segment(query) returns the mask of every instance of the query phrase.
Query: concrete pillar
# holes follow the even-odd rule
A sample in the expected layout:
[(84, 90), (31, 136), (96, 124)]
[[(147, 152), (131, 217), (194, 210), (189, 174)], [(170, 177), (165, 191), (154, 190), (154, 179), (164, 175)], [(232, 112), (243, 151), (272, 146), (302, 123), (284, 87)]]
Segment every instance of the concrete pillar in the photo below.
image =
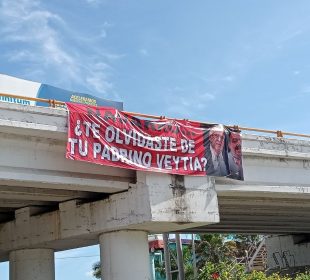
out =
[(10, 252), (9, 257), (9, 279), (12, 280), (55, 280), (54, 250), (51, 249), (26, 249), (22, 250), (18, 250)]
[(103, 271), (102, 275), (104, 280), (122, 280), (126, 279), (145, 280), (150, 280), (151, 276), (149, 262), (149, 254), (147, 232), (130, 230), (122, 230), (102, 234), (99, 238), (100, 245), (101, 267)]

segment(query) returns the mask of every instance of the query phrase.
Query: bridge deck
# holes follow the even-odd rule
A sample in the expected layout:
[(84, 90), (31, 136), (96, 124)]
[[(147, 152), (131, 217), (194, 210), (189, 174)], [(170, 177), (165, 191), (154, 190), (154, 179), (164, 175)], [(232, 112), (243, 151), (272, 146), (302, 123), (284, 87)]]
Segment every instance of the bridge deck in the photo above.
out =
[[(58, 204), (65, 201), (76, 199), (86, 202), (100, 200), (114, 193), (127, 191), (131, 183), (136, 183), (136, 172), (131, 170), (94, 165), (82, 162), (75, 162), (65, 159), (65, 155), (67, 124), (67, 112), (62, 109), (35, 107), (4, 103), (0, 103), (0, 222), (5, 222), (14, 219), (16, 210), (28, 206), (40, 206), (41, 212), (53, 211), (58, 208)], [(215, 178), (220, 212), (221, 223), (192, 229), (198, 231), (286, 233), (310, 232), (310, 217), (309, 213), (310, 203), (310, 141), (250, 135), (243, 135), (244, 170), (245, 182), (240, 182), (224, 178)]]

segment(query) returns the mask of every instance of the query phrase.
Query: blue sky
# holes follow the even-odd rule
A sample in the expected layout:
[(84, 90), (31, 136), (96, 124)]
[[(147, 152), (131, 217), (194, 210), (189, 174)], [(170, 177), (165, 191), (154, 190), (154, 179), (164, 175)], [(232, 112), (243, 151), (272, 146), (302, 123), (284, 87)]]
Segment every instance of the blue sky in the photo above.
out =
[(309, 115), (308, 105), (310, 98), (310, 60), (309, 51), (310, 2), (305, 0), (296, 2), (279, 0), (207, 1), (152, 1), (68, 0), (64, 1), (22, 0), (0, 0), (0, 32), (1, 36), (0, 51), (1, 72), (65, 88), (94, 94), (104, 97), (124, 101), (125, 109), (131, 111), (239, 125), (307, 132)]
[[(92, 265), (100, 259), (99, 254), (99, 246), (92, 246), (81, 249), (76, 249), (59, 252), (55, 253), (55, 280), (66, 280), (70, 279), (79, 280), (87, 280), (96, 279), (92, 275)], [(9, 266), (8, 261), (4, 263), (0, 263), (0, 271), (1, 279), (9, 280)]]
[[(309, 133), (310, 104), (310, 2), (306, 0), (293, 1), (285, 0), (255, 0), (214, 1), (204, 0), (191, 1), (161, 0), (154, 1), (122, 0), (55, 0), (51, 1), (37, 0), (0, 0), (0, 72), (19, 77), (49, 84), (67, 89), (84, 92), (111, 99), (122, 100), (126, 110), (167, 116), (238, 125)], [(86, 275), (96, 257), (57, 259), (57, 280), (70, 279), (91, 279)], [(100, 254), (96, 246), (86, 250), (61, 253), (67, 256), (87, 256)], [(7, 273), (6, 264), (1, 264), (0, 271)]]

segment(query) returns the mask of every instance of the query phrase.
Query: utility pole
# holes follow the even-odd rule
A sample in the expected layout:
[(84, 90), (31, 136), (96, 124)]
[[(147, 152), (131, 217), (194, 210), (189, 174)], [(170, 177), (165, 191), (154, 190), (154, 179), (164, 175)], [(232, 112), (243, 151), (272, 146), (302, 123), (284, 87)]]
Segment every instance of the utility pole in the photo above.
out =
[(164, 247), (164, 252), (165, 266), (166, 280), (172, 280), (171, 269), (170, 255), (169, 248), (169, 235), (168, 233), (164, 233), (163, 235)]
[(177, 252), (177, 256), (178, 274), (178, 280), (185, 280), (184, 266), (183, 257), (182, 248), (182, 244), (180, 238), (180, 234), (175, 234), (176, 246)]
[(193, 263), (193, 267), (194, 279), (197, 280), (197, 268), (196, 259), (195, 244), (195, 236), (196, 235), (192, 234), (192, 251)]

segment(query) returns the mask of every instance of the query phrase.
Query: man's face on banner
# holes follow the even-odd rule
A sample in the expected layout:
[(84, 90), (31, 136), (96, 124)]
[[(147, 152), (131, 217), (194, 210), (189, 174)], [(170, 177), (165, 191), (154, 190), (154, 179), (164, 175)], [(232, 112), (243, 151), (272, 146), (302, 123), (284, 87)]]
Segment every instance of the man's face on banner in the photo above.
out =
[(235, 158), (241, 159), (242, 152), (241, 147), (241, 137), (239, 133), (233, 132), (230, 135), (229, 147), (231, 152)]
[(216, 155), (218, 155), (222, 152), (224, 144), (224, 140), (225, 136), (224, 135), (224, 131), (218, 130), (212, 130), (211, 128), (209, 136), (211, 146), (214, 151), (215, 151)]

